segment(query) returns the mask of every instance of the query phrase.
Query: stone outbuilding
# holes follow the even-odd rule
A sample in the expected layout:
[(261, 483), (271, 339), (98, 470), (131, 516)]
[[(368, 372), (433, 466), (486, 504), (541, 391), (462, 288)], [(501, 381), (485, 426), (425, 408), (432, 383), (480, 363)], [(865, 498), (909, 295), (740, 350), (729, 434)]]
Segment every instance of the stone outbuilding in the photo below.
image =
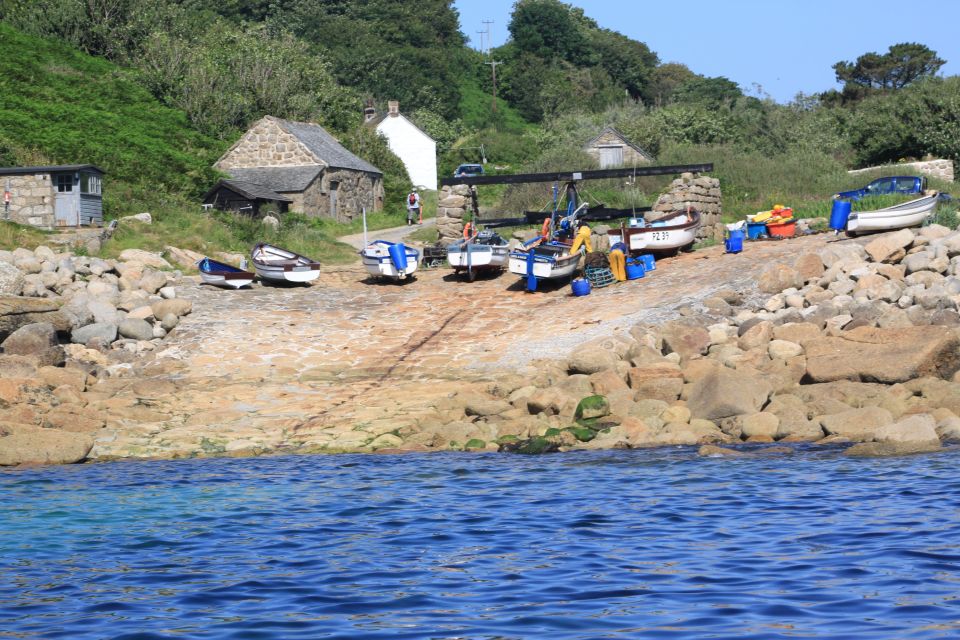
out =
[[(218, 208), (251, 211), (242, 207), (253, 206), (259, 211), (264, 203), (274, 202), (279, 213), (285, 198), (288, 209), (314, 217), (326, 217), (346, 222), (360, 215), (362, 210), (375, 211), (382, 209), (384, 196), (383, 175), (379, 169), (345, 149), (334, 137), (318, 124), (297, 122), (267, 116), (256, 122), (213, 166), (228, 174), (231, 179), (220, 182), (209, 191), (204, 201)], [(237, 206), (237, 195), (251, 202)]]
[(390, 149), (403, 163), (413, 185), (420, 188), (436, 190), (438, 176), (436, 142), (426, 133), (400, 112), (398, 101), (389, 101), (387, 113), (378, 115), (372, 103), (368, 103), (364, 111), (364, 123), (386, 138)]
[(3, 219), (23, 224), (49, 229), (60, 227), (93, 226), (102, 226), (103, 220), (102, 187), (103, 170), (91, 164), (64, 165), (0, 168), (0, 184), (3, 188)]
[(626, 138), (623, 134), (613, 127), (607, 126), (600, 133), (585, 144), (583, 150), (597, 160), (600, 168), (611, 168), (649, 164), (656, 160), (653, 156)]

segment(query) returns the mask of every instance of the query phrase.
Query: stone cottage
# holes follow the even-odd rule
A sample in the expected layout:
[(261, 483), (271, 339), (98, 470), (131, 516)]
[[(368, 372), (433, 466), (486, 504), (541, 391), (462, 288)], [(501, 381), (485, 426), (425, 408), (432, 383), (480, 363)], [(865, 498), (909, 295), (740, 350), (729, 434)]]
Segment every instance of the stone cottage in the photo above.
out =
[(583, 150), (598, 161), (600, 168), (611, 168), (649, 164), (654, 161), (654, 157), (637, 145), (627, 139), (623, 134), (613, 127), (607, 126), (595, 137), (590, 140), (584, 145)]
[[(382, 209), (384, 196), (383, 175), (379, 169), (348, 151), (329, 133), (318, 124), (297, 122), (267, 116), (256, 122), (213, 166), (228, 174), (233, 181), (233, 186), (242, 185), (248, 196), (265, 195), (276, 202), (286, 201), (290, 211), (301, 212), (312, 217), (326, 217), (346, 222), (358, 216), (364, 207), (368, 212)], [(235, 208), (216, 196), (225, 192), (219, 182), (205, 197), (205, 202), (219, 208)]]
[(389, 101), (387, 114), (378, 114), (370, 101), (364, 111), (364, 123), (385, 137), (391, 150), (403, 163), (413, 185), (424, 189), (437, 190), (437, 159), (436, 142), (426, 133), (400, 112), (398, 101)]
[(3, 189), (3, 219), (26, 225), (47, 228), (103, 225), (102, 185), (103, 170), (91, 164), (0, 168), (0, 185)]

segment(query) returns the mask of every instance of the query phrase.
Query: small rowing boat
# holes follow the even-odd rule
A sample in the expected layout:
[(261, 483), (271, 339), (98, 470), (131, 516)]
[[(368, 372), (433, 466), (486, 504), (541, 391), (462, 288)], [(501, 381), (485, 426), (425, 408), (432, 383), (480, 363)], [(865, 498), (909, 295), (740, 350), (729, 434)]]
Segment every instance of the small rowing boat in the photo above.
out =
[(701, 214), (695, 209), (689, 208), (684, 211), (676, 211), (655, 221), (643, 223), (646, 226), (627, 226), (622, 223), (619, 229), (611, 229), (608, 233), (611, 245), (622, 241), (631, 253), (642, 252), (646, 253), (674, 251), (691, 246), (696, 241), (697, 233), (701, 225)]
[(492, 231), (484, 230), (462, 241), (447, 246), (447, 260), (456, 273), (466, 272), (468, 279), (473, 282), (478, 271), (503, 269), (506, 265), (509, 253), (508, 242), (498, 234)]
[(864, 211), (851, 214), (847, 220), (846, 229), (848, 235), (856, 235), (862, 233), (885, 231), (922, 225), (936, 206), (939, 194), (935, 190), (920, 198), (892, 206), (871, 211)]
[(420, 257), (420, 252), (401, 243), (395, 243), (383, 240), (374, 240), (365, 246), (360, 252), (363, 265), (372, 276), (386, 278), (394, 280), (402, 280), (413, 274), (417, 269)]
[(265, 243), (258, 243), (251, 251), (252, 262), (257, 275), (265, 280), (273, 282), (306, 283), (318, 278), (320, 270), (320, 264), (316, 261), (296, 253)]
[(212, 259), (205, 257), (196, 263), (203, 283), (226, 288), (238, 289), (251, 284), (255, 278), (255, 274)]

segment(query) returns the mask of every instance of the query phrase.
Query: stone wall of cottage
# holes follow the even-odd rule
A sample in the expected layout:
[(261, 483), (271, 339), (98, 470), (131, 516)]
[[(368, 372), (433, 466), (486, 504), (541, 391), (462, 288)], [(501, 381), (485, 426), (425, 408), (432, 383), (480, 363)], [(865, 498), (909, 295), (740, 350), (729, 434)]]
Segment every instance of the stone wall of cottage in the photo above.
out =
[(382, 210), (384, 195), (382, 178), (362, 172), (343, 169), (331, 169), (312, 182), (302, 194), (289, 193), (285, 194), (295, 200), (290, 206), (290, 211), (299, 211), (311, 217), (331, 217), (330, 194), (330, 186), (332, 182), (338, 182), (336, 220), (343, 222), (348, 222), (361, 216), (364, 207), (369, 212)]
[(447, 244), (462, 239), (464, 224), (464, 217), (472, 208), (473, 188), (466, 185), (442, 186), (439, 195), (437, 217), (437, 225), (440, 244)]
[(608, 146), (622, 146), (623, 150), (623, 162), (624, 166), (640, 165), (649, 164), (651, 160), (637, 151), (626, 143), (612, 131), (605, 132), (588, 146), (584, 150), (599, 163), (600, 159), (600, 151), (599, 147)]
[(239, 168), (298, 166), (318, 165), (317, 159), (310, 152), (296, 137), (282, 129), (273, 117), (264, 117), (244, 134), (238, 143), (225, 154), (214, 166), (219, 169), (224, 170)]
[(920, 173), (946, 181), (950, 182), (954, 182), (954, 164), (952, 160), (944, 159), (934, 159), (932, 160), (892, 165), (888, 165), (847, 171), (853, 175), (874, 171), (881, 169), (885, 170), (896, 169), (899, 175), (910, 175), (916, 173)]
[(683, 173), (680, 178), (675, 179), (666, 193), (660, 195), (647, 218), (654, 219), (673, 211), (682, 211), (688, 206), (700, 211), (703, 221), (698, 234), (698, 240), (713, 238), (723, 241), (725, 226), (721, 223), (722, 209), (722, 195), (718, 179), (691, 173)]
[(21, 224), (47, 228), (53, 228), (55, 224), (55, 215), (54, 210), (55, 204), (54, 187), (52, 183), (50, 174), (33, 174), (29, 175), (0, 176), (0, 187), (5, 187), (9, 182), (11, 195), (10, 208), (4, 211), (4, 218)]

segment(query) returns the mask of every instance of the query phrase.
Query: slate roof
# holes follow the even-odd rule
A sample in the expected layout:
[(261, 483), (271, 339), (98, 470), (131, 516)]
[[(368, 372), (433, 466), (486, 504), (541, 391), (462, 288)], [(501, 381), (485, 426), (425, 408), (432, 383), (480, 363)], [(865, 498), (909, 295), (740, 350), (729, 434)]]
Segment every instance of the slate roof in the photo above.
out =
[(605, 134), (609, 132), (612, 133), (619, 138), (625, 144), (644, 156), (652, 160), (655, 158), (649, 153), (628, 139), (625, 135), (615, 128), (611, 126), (606, 126), (600, 133), (591, 139), (584, 145), (584, 149), (590, 148), (595, 143)]
[(318, 165), (309, 166), (271, 167), (243, 168), (228, 169), (227, 171), (234, 181), (241, 181), (247, 183), (255, 184), (272, 191), (281, 193), (292, 192), (302, 192), (310, 185), (324, 168)]
[(276, 119), (280, 126), (294, 136), (316, 156), (334, 168), (351, 169), (383, 175), (381, 170), (350, 152), (344, 147), (320, 125)]
[(209, 195), (216, 190), (219, 185), (223, 185), (235, 192), (251, 200), (268, 200), (286, 202), (292, 202), (292, 199), (275, 192), (259, 184), (254, 183), (242, 180), (228, 179), (222, 179), (218, 183), (208, 194)]
[(21, 167), (0, 167), (0, 175), (17, 175), (60, 172), (86, 170), (93, 170), (105, 175), (103, 170), (96, 166), (91, 164), (75, 164), (73, 165), (55, 165), (43, 166)]

